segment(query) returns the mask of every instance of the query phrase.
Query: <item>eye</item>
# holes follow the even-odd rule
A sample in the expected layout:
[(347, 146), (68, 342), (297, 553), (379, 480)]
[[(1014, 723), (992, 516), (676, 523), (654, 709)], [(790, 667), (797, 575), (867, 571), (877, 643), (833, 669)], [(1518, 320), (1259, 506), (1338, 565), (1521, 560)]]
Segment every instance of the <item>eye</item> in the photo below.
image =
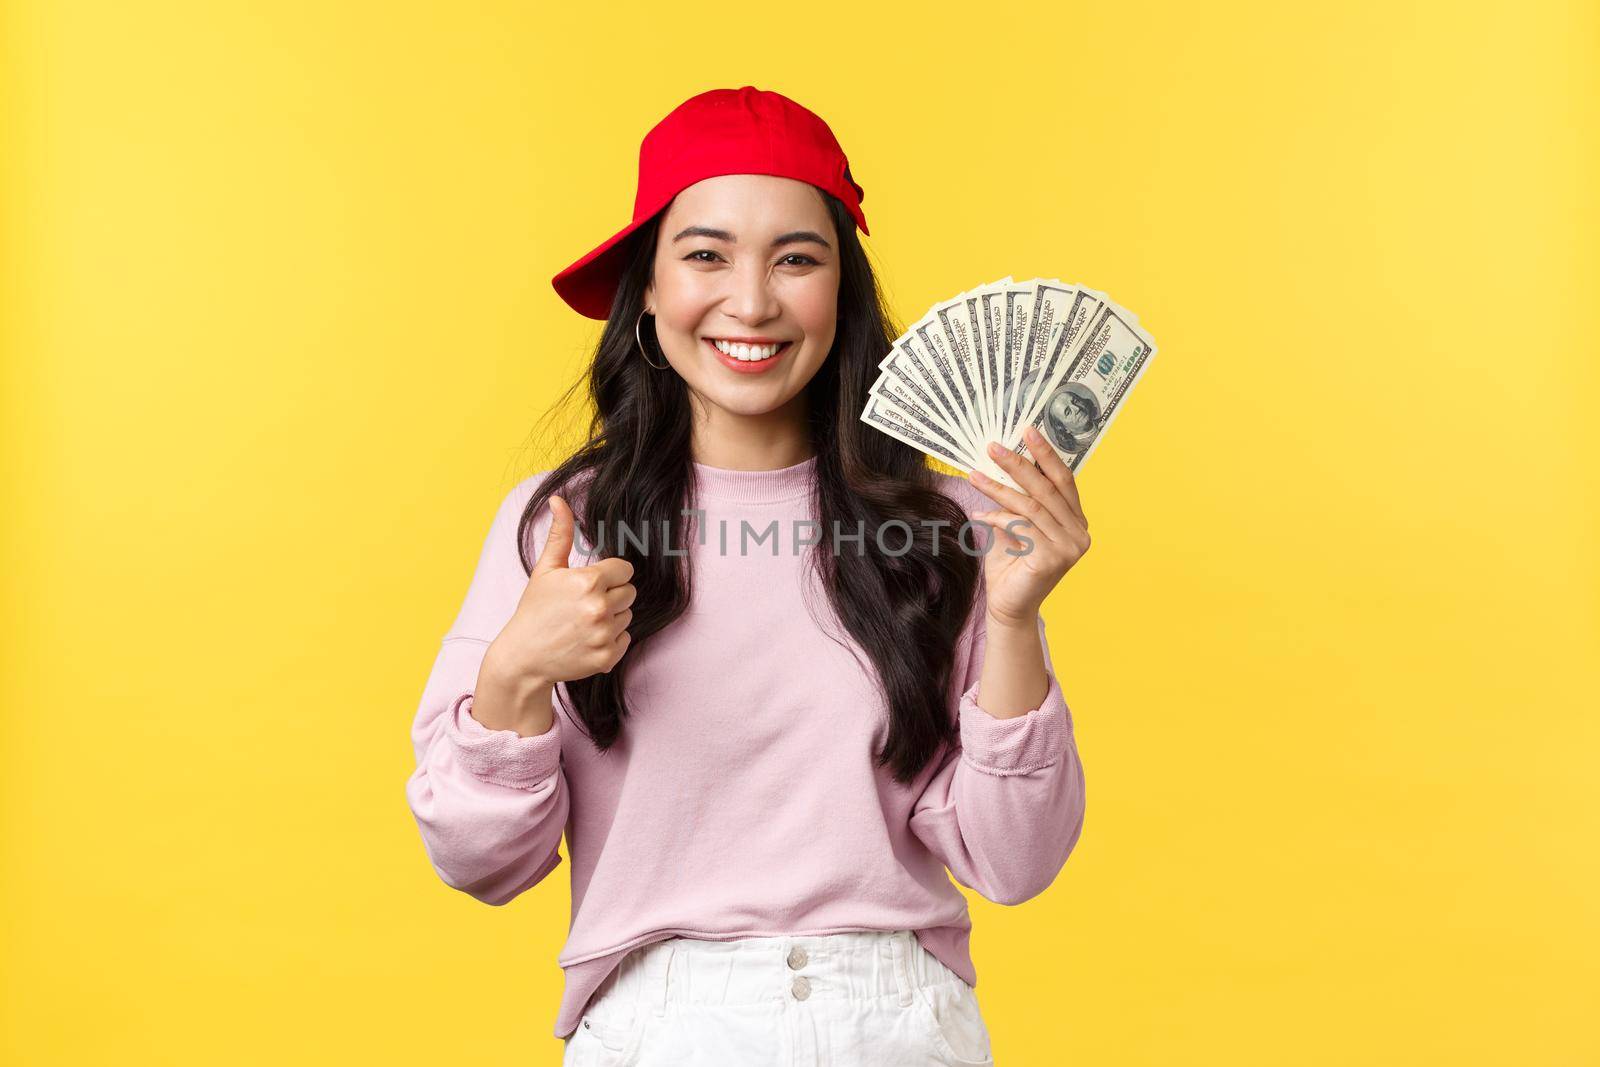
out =
[(695, 251), (684, 257), (686, 261), (705, 262), (710, 262), (713, 260), (703, 260), (694, 258), (701, 255), (706, 255), (716, 257), (716, 253), (707, 249), (701, 249)]
[(793, 253), (784, 257), (784, 260), (793, 259), (801, 259), (803, 263), (793, 265), (818, 265), (818, 261), (812, 257), (808, 255), (797, 253)]

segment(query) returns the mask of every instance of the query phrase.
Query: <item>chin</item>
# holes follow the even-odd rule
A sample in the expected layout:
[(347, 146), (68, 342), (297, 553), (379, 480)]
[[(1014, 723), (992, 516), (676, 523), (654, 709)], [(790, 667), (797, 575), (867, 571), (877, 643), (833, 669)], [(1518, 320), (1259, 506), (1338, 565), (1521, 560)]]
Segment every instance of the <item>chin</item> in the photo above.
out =
[(769, 414), (782, 408), (792, 399), (774, 390), (758, 389), (736, 391), (731, 395), (712, 394), (709, 398), (716, 406), (726, 412), (743, 417), (757, 417)]

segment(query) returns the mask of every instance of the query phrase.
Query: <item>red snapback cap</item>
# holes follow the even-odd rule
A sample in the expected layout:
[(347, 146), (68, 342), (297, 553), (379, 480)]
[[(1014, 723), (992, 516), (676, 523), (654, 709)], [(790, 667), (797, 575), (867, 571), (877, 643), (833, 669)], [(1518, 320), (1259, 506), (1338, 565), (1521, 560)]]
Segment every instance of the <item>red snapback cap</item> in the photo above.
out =
[(701, 93), (680, 104), (646, 134), (640, 146), (639, 167), (632, 221), (553, 277), (553, 286), (562, 299), (585, 317), (607, 320), (628, 253), (627, 239), (685, 188), (708, 177), (736, 173), (766, 174), (791, 178), (814, 185), (842, 200), (863, 234), (870, 234), (861, 205), (865, 191), (851, 176), (848, 160), (827, 124), (818, 116), (782, 94), (745, 85), (739, 89), (717, 89)]

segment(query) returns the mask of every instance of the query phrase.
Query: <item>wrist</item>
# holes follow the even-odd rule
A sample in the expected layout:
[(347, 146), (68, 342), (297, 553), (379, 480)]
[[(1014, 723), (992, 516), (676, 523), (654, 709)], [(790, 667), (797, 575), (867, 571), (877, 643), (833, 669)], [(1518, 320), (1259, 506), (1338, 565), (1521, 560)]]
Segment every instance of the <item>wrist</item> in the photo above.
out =
[(551, 727), (553, 716), (553, 683), (536, 676), (514, 672), (502, 672), (487, 661), (480, 667), (471, 713), (480, 724), (490, 729), (510, 729), (524, 736), (542, 734)]
[(554, 681), (540, 672), (533, 672), (504, 663), (496, 653), (495, 645), (491, 645), (479, 667), (478, 689), (491, 688), (514, 704), (520, 705), (553, 689)]
[(1034, 635), (1037, 629), (1038, 608), (1020, 616), (1003, 611), (998, 611), (986, 608), (986, 630), (992, 636), (997, 634), (1010, 633)]

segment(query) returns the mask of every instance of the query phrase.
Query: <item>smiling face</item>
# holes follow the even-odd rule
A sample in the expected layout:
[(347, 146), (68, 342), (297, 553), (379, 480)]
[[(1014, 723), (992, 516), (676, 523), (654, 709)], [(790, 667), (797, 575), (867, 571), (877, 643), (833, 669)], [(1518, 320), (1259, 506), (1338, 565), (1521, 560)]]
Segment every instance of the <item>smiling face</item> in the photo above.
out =
[(651, 281), (645, 290), (645, 306), (654, 314), (656, 335), (665, 358), (688, 385), (699, 422), (717, 424), (738, 417), (788, 416), (798, 424), (804, 417), (804, 388), (830, 353), (835, 337), (840, 279), (838, 235), (820, 192), (808, 183), (771, 175), (731, 174), (705, 179), (681, 191), (669, 206), (659, 228)]

